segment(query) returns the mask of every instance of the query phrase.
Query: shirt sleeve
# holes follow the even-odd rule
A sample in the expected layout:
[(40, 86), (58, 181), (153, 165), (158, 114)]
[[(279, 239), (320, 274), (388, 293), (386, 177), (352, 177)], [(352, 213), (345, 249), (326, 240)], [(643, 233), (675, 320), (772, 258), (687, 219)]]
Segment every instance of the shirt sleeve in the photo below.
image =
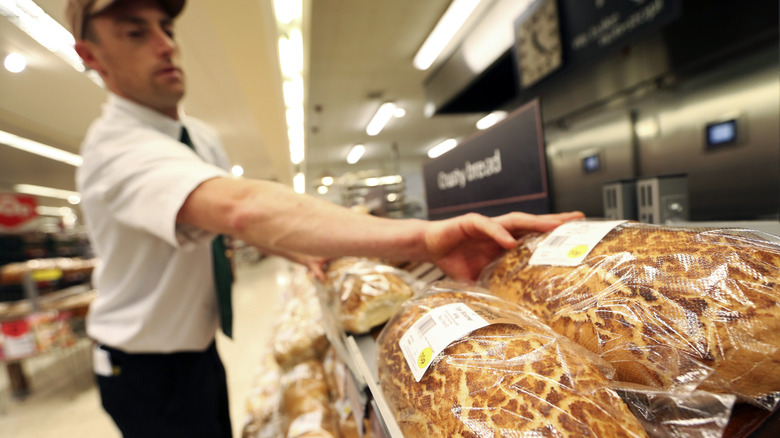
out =
[(192, 150), (175, 139), (153, 130), (141, 129), (118, 129), (103, 133), (111, 138), (111, 142), (96, 142), (95, 147), (87, 149), (89, 157), (85, 156), (85, 163), (89, 162), (89, 169), (80, 169), (86, 176), (84, 180), (92, 196), (97, 196), (114, 218), (125, 226), (142, 229), (164, 240), (174, 246), (184, 246), (188, 243), (214, 237), (211, 233), (196, 228), (176, 225), (176, 218), (181, 207), (191, 192), (203, 182), (216, 177), (230, 177), (227, 171), (204, 161)]

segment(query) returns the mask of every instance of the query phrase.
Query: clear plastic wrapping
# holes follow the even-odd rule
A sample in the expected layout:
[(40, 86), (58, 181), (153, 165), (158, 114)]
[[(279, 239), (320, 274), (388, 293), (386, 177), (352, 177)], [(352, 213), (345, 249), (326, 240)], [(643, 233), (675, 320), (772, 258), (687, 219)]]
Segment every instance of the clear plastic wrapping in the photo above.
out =
[(679, 391), (673, 392), (629, 384), (613, 384), (612, 388), (616, 390), (621, 396), (652, 438), (718, 438), (723, 437), (737, 396), (726, 394), (718, 394), (702, 391)]
[(412, 297), (416, 288), (420, 287), (408, 272), (398, 269), (375, 260), (351, 257), (344, 257), (331, 262), (328, 267), (326, 285), (334, 298), (334, 308), (344, 331), (358, 334), (365, 333), (387, 321), (400, 307), (401, 303)]
[(304, 271), (300, 270), (293, 274), (289, 288), (283, 299), (283, 309), (275, 331), (273, 348), (276, 361), (284, 370), (289, 369), (306, 360), (321, 358), (329, 345), (325, 332), (319, 300), (316, 294), (316, 288), (314, 284)]
[(246, 408), (248, 415), (248, 419), (242, 431), (242, 438), (256, 438), (277, 437), (281, 435), (282, 424), (279, 410), (282, 398), (282, 394), (280, 381), (281, 377), (281, 369), (274, 358), (273, 349), (269, 346), (263, 355), (260, 363), (254, 373), (252, 384), (246, 402)]
[(780, 238), (756, 231), (743, 229), (696, 229), (649, 225), (627, 222), (614, 228), (592, 247), (580, 264), (573, 266), (531, 265), (529, 261), (534, 253), (554, 243), (546, 234), (524, 236), (515, 250), (510, 251), (483, 273), (483, 283), (493, 294), (526, 307), (549, 324), (556, 332), (565, 335), (611, 363), (617, 371), (617, 380), (683, 392), (697, 389), (722, 393), (733, 393), (768, 408), (776, 406), (780, 380)]
[[(492, 437), (497, 436), (531, 437), (544, 436), (645, 437), (645, 431), (617, 394), (608, 387), (612, 369), (606, 362), (550, 329), (527, 311), (514, 304), (483, 293), (481, 289), (450, 283), (436, 283), (422, 294), (406, 302), (401, 311), (386, 324), (378, 338), (378, 375), (383, 392), (405, 437), (458, 436)], [(453, 304), (466, 305), (476, 313), (495, 322), (471, 332), (450, 343), (435, 357), (426, 356), (422, 362), (430, 365), (418, 382), (413, 374), (404, 352), (410, 330), (416, 330), (415, 335), (428, 336), (432, 321), (433, 311)], [(448, 332), (453, 321), (442, 317), (437, 322)]]
[(348, 379), (352, 379), (350, 372), (347, 366), (339, 357), (335, 348), (331, 346), (326, 353), (323, 362), (323, 366), (325, 373), (325, 377), (330, 393), (331, 404), (337, 415), (337, 422), (339, 434), (343, 438), (356, 438), (360, 436), (355, 418), (350, 401), (347, 394)]
[(330, 405), (329, 391), (322, 362), (315, 360), (311, 360), (300, 363), (282, 375), (281, 383), (283, 396), (281, 412), (286, 420), (288, 438), (323, 436), (338, 436), (336, 429), (336, 415)]

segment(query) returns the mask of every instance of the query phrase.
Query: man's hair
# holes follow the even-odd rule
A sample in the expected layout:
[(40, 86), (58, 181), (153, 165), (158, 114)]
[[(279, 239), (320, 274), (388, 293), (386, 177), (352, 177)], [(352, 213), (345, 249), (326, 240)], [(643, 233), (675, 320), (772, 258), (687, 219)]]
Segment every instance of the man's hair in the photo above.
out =
[(82, 34), (84, 39), (88, 41), (92, 42), (96, 44), (101, 44), (97, 33), (92, 23), (91, 17), (85, 17), (83, 25)]

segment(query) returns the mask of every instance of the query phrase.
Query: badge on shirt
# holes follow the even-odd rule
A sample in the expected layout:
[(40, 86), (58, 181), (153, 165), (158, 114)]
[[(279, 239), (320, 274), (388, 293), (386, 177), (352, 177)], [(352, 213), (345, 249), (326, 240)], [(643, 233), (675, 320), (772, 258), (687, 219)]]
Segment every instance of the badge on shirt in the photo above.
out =
[(96, 344), (93, 348), (93, 368), (96, 375), (109, 377), (114, 375), (114, 371), (111, 362), (109, 353), (107, 351), (103, 350)]

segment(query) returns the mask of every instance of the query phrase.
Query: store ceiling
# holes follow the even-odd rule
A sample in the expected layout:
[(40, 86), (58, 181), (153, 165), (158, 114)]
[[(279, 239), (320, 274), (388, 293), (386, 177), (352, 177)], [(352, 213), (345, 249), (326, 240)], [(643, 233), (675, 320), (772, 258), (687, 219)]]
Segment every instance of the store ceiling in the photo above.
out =
[[(348, 0), (305, 0), (304, 36), (306, 48), (306, 103), (307, 149), (304, 169), (307, 174), (307, 190), (312, 191), (314, 180), (326, 172), (334, 175), (372, 169), (394, 169), (392, 147), (397, 144), (400, 169), (414, 172), (426, 158), (424, 153), (433, 144), (448, 137), (463, 137), (472, 133), (481, 114), (425, 117), (423, 82), (429, 72), (419, 72), (412, 67), (412, 57), (449, 4), (449, 0), (404, 0), (382, 1)], [(220, 134), (232, 160), (246, 169), (245, 177), (273, 179), (290, 184), (294, 170), (289, 160), (286, 126), (277, 53), (277, 35), (271, 0), (189, 1), (176, 27), (189, 89), (183, 105), (187, 113), (209, 122)], [(0, 17), (0, 57), (13, 51), (28, 56), (28, 68), (17, 75), (0, 68), (0, 129), (76, 153), (84, 134), (106, 96), (104, 91), (26, 35), (6, 19)], [(0, 190), (7, 191), (16, 183), (32, 184), (74, 190), (74, 167), (0, 145)], [(363, 130), (376, 109), (385, 100), (393, 100), (407, 110), (407, 117), (392, 120), (377, 137), (368, 137)], [(63, 24), (63, 0), (37, 0), (38, 6)], [(344, 161), (350, 146), (365, 143), (367, 151), (361, 162), (350, 166)], [(60, 200), (46, 199), (39, 202), (45, 205), (61, 205)]]

